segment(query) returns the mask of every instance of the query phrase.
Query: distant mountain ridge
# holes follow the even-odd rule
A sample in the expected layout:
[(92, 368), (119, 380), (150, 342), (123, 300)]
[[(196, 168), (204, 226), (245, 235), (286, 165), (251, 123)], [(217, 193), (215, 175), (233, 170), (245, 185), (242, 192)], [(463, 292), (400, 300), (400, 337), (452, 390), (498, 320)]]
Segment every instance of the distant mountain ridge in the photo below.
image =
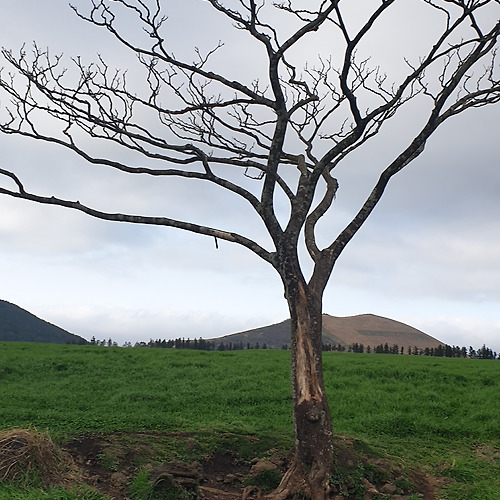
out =
[[(400, 347), (435, 348), (444, 343), (417, 329), (401, 322), (372, 314), (366, 314), (344, 317), (337, 317), (323, 314), (323, 343), (347, 346), (357, 343), (373, 347), (386, 343), (391, 347), (396, 344)], [(254, 345), (258, 343), (261, 347), (264, 343), (269, 348), (281, 348), (290, 343), (290, 320), (288, 319), (279, 323), (228, 335), (211, 340), (217, 342), (227, 342), (249, 344)]]
[(83, 338), (73, 334), (59, 327), (41, 319), (29, 312), (16, 305), (0, 299), (0, 341), (30, 342), (68, 344), (85, 344), (88, 342)]
[[(372, 314), (366, 314), (344, 317), (336, 317), (324, 313), (323, 318), (323, 341), (328, 344), (347, 346), (357, 343), (374, 348), (379, 345), (388, 344), (390, 348), (396, 344), (401, 348), (416, 347), (419, 349), (435, 348), (444, 343), (417, 329), (401, 322)], [(87, 344), (85, 339), (37, 317), (31, 313), (14, 304), (0, 299), (0, 342), (7, 341), (69, 344)], [(257, 343), (261, 348), (264, 344), (269, 348), (280, 349), (290, 343), (290, 320), (288, 319), (279, 323), (211, 339), (212, 342), (220, 342), (255, 346)]]

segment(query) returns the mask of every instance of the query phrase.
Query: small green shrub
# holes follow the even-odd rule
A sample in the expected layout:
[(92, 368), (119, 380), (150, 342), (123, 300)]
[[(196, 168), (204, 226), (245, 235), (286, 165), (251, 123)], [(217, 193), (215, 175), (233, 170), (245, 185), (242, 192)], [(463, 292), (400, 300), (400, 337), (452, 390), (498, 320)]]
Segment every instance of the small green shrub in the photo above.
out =
[(102, 453), (98, 455), (98, 457), (99, 463), (105, 468), (111, 471), (117, 471), (117, 458), (112, 455), (108, 453)]
[(149, 480), (149, 472), (145, 470), (141, 470), (135, 477), (131, 484), (129, 488), (129, 493), (132, 500), (150, 500), (153, 488), (153, 484)]
[(409, 493), (414, 492), (415, 487), (414, 486), (412, 482), (407, 478), (403, 477), (402, 477), (395, 480), (394, 483), (395, 486), (404, 493)]
[(131, 500), (190, 500), (194, 496), (183, 489), (165, 478), (155, 482), (151, 480), (149, 472), (146, 470), (141, 470), (136, 476), (130, 486), (129, 491)]
[(335, 486), (339, 494), (357, 500), (363, 500), (365, 493), (365, 487), (361, 481), (361, 479), (365, 477), (365, 469), (362, 463), (358, 463), (355, 467), (351, 469), (343, 468), (337, 464), (334, 466), (335, 472), (330, 477), (330, 483)]
[(262, 470), (257, 475), (249, 477), (244, 481), (244, 485), (251, 485), (256, 486), (264, 490), (269, 491), (276, 489), (279, 485), (281, 481), (282, 476), (279, 470)]

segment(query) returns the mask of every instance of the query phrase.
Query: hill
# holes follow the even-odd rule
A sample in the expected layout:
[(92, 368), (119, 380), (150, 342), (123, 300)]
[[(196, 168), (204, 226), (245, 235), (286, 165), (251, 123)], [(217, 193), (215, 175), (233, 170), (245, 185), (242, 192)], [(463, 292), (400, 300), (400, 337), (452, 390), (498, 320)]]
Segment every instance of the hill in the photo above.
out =
[(33, 342), (44, 343), (69, 344), (86, 344), (86, 340), (63, 329), (41, 319), (21, 308), (4, 300), (0, 300), (0, 341)]
[[(373, 347), (386, 343), (390, 346), (396, 344), (400, 347), (418, 347), (419, 349), (427, 347), (436, 347), (443, 343), (429, 335), (417, 329), (403, 323), (387, 318), (371, 314), (367, 314), (345, 317), (337, 317), (323, 314), (323, 338), (325, 343), (348, 346), (356, 343)], [(229, 335), (210, 340), (217, 342), (221, 341), (254, 345), (258, 343), (261, 347), (264, 343), (268, 348), (279, 348), (290, 343), (290, 319), (279, 323)]]

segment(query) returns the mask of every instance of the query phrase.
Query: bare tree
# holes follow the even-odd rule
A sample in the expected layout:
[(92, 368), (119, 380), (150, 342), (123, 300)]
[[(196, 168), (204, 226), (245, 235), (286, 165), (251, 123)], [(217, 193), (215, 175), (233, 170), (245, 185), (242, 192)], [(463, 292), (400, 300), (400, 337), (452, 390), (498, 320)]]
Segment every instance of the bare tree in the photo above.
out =
[[(273, 243), (269, 247), (241, 234), (177, 219), (100, 211), (79, 201), (43, 196), (25, 190), (24, 183), (12, 170), (0, 169), (5, 181), (0, 193), (16, 198), (71, 208), (105, 220), (174, 227), (242, 245), (270, 264), (281, 277), (291, 317), (291, 363), (294, 407), (295, 460), (272, 498), (291, 498), (301, 489), (315, 499), (327, 498), (332, 457), (332, 424), (322, 376), (322, 296), (336, 260), (382, 197), (389, 180), (422, 153), (428, 139), (444, 121), (469, 109), (499, 102), (500, 84), (495, 57), (500, 29), (498, 0), (415, 0), (426, 19), (440, 22), (440, 31), (431, 39), (424, 38), (420, 55), (405, 59), (404, 74), (393, 83), (380, 67), (358, 53), (375, 28), (401, 3), (392, 0), (359, 4), (355, 15), (349, 14), (347, 1), (331, 0), (267, 2), (263, 0), (207, 0), (215, 12), (251, 41), (264, 71), (260, 79), (234, 78), (211, 62), (224, 48), (222, 42), (208, 50), (195, 49), (193, 59), (178, 59), (165, 40), (168, 23), (159, 0), (91, 0), (88, 11), (73, 9), (80, 18), (105, 29), (123, 46), (137, 56), (138, 66), (131, 80), (141, 81), (142, 94), (134, 92), (126, 73), (113, 69), (101, 56), (90, 66), (74, 57), (71, 71), (64, 70), (61, 60), (35, 45), (32, 51), (2, 50), (10, 70), (2, 70), (0, 86), (11, 102), (4, 109), (0, 131), (50, 142), (73, 151), (92, 164), (111, 168), (127, 174), (203, 181), (245, 199), (263, 224)], [(318, 244), (318, 223), (333, 207), (339, 185), (334, 170), (353, 152), (377, 138), (384, 125), (417, 98), (427, 113), (417, 132), (382, 170), (377, 182), (348, 225), (325, 245)], [(118, 157), (98, 157), (88, 148), (89, 139), (105, 141), (143, 158), (142, 164), (131, 164)], [(308, 40), (326, 32), (333, 44), (325, 49), (330, 55), (314, 56)], [(122, 16), (133, 16), (143, 29), (143, 37), (120, 30)], [(304, 240), (312, 272), (307, 277), (298, 251)], [(288, 212), (280, 213), (277, 207), (278, 196), (288, 199)], [(299, 47), (311, 54), (306, 65), (301, 60)]]

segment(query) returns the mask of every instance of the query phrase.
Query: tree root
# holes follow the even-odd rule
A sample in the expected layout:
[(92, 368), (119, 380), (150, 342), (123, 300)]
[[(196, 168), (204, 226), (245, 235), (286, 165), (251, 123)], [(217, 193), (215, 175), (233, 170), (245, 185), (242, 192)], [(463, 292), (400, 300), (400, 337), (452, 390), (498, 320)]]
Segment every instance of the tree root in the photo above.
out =
[(268, 500), (290, 500), (298, 498), (309, 498), (313, 500), (328, 500), (330, 491), (329, 480), (329, 472), (328, 468), (320, 464), (316, 463), (311, 467), (309, 474), (306, 474), (304, 467), (296, 461), (294, 461), (284, 476), (278, 488), (264, 498)]

